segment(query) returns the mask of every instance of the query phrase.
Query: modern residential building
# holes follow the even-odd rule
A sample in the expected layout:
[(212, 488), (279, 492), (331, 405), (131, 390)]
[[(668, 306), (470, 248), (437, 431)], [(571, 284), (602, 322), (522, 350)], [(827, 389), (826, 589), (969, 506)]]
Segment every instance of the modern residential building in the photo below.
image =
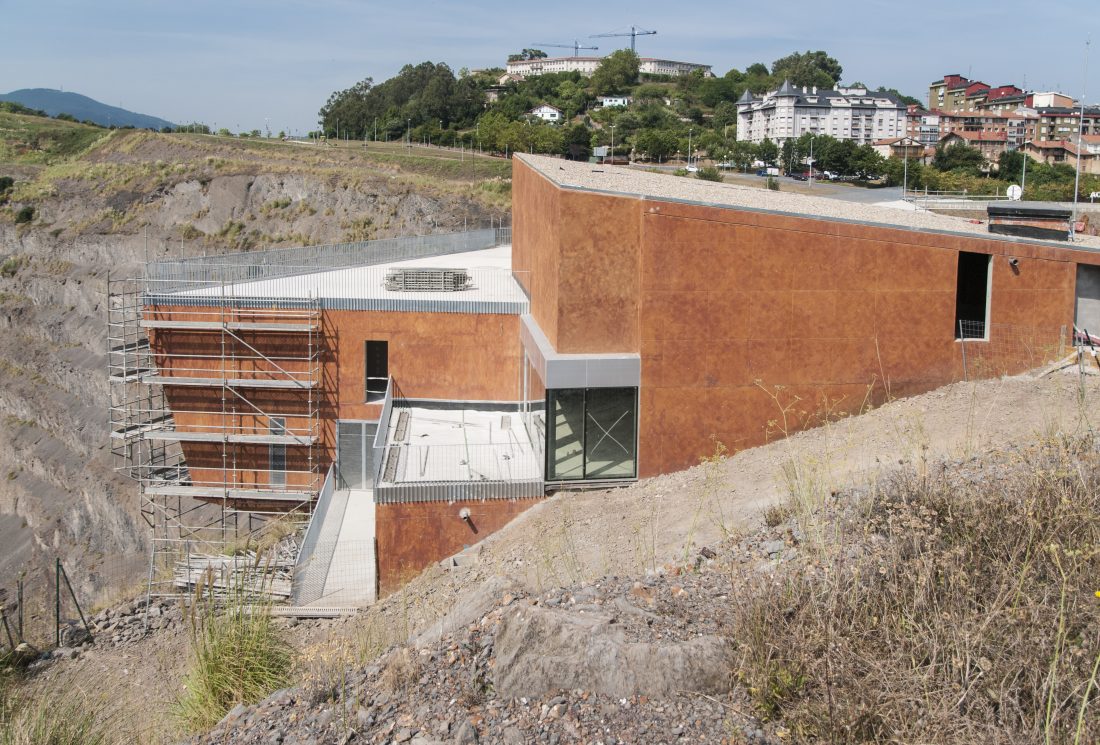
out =
[[(622, 484), (695, 465), (720, 442), (733, 451), (768, 442), (781, 409), (799, 426), (970, 376), (1014, 373), (1058, 356), (1074, 323), (1100, 328), (1100, 304), (1091, 290), (1100, 280), (1100, 238), (1070, 244), (992, 234), (982, 225), (936, 215), (864, 206), (855, 220), (847, 203), (544, 157), (517, 155), (513, 161), (513, 229), (153, 262), (139, 279), (109, 283), (113, 443), (145, 495), (157, 549), (190, 567), (196, 541), (212, 527), (194, 516), (204, 507), (234, 547), (270, 516), (291, 511), (312, 515), (294, 581), (341, 555), (385, 594), (428, 565), (451, 557), (521, 514), (550, 490)], [(356, 549), (323, 548), (332, 524), (357, 536)], [(319, 603), (331, 595), (331, 575), (317, 582)]]
[[(506, 69), (508, 74), (524, 77), (530, 77), (548, 73), (577, 72), (585, 76), (591, 76), (604, 58), (592, 56), (569, 56), (567, 57), (551, 57), (511, 61), (506, 62)], [(711, 65), (646, 57), (640, 57), (639, 62), (639, 70), (641, 74), (677, 76), (687, 75), (699, 70), (706, 76), (712, 76)]]
[(1040, 116), (1037, 112), (1023, 107), (1012, 112), (975, 111), (941, 112), (938, 116), (940, 126), (941, 138), (951, 134), (959, 134), (988, 143), (1001, 142), (1000, 150), (1017, 148), (1027, 141), (1035, 139), (1039, 128)]
[(829, 135), (840, 140), (852, 140), (861, 144), (868, 144), (881, 139), (905, 136), (907, 127), (907, 107), (893, 94), (869, 91), (864, 88), (843, 88), (832, 90), (792, 86), (787, 80), (779, 89), (758, 98), (747, 89), (737, 104), (738, 122), (736, 139), (757, 143), (769, 139), (780, 144), (788, 139), (796, 139), (806, 132)]
[(941, 135), (940, 114), (928, 111), (916, 105), (908, 105), (906, 116), (906, 136), (918, 141), (927, 147), (934, 147), (939, 141)]
[(560, 123), (564, 119), (562, 110), (548, 104), (544, 103), (528, 112), (529, 116), (535, 117), (549, 123)]
[[(1036, 108), (1039, 121), (1034, 139), (1048, 141), (1055, 141), (1065, 139), (1074, 139), (1082, 132), (1081, 117), (1081, 109), (1076, 107), (1049, 106)], [(1088, 107), (1084, 108), (1084, 118), (1083, 133), (1087, 135), (1100, 135), (1100, 107)]]
[(929, 85), (928, 108), (948, 113), (980, 111), (984, 110), (1006, 112), (1026, 104), (1027, 93), (1015, 85), (991, 86), (981, 81), (973, 81), (957, 74), (949, 74)]
[(1062, 163), (1077, 169), (1079, 157), (1081, 173), (1096, 175), (1100, 173), (1100, 135), (1085, 135), (1078, 146), (1078, 137), (1054, 141), (1035, 141), (1026, 143), (1021, 150), (1034, 160), (1050, 164)]

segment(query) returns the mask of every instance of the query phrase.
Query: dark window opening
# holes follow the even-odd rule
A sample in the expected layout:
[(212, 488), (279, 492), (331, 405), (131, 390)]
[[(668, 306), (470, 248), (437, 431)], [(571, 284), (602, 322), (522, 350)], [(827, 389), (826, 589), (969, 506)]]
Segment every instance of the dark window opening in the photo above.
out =
[(955, 339), (987, 339), (991, 255), (967, 252), (959, 252), (955, 312)]
[[(274, 488), (284, 488), (287, 483), (287, 452), (285, 444), (270, 444), (269, 449), (269, 485)], [(273, 436), (283, 436), (288, 434), (284, 417), (270, 417), (269, 422), (269, 434)]]
[(389, 376), (388, 371), (388, 341), (367, 341), (365, 345), (365, 386), (367, 402), (382, 400), (385, 396)]

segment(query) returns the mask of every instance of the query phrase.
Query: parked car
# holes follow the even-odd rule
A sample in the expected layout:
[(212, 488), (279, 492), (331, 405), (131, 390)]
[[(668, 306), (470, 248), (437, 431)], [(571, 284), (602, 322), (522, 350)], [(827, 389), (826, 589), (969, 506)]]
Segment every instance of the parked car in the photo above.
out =
[(807, 175), (803, 173), (792, 173), (788, 175), (793, 179), (800, 181), (807, 181), (808, 179)]

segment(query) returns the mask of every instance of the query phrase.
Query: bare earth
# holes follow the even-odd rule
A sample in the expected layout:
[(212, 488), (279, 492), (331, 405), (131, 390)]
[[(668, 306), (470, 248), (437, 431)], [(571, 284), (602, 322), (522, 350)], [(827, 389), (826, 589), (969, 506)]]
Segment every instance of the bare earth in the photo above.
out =
[[(689, 560), (704, 546), (760, 526), (764, 509), (788, 499), (789, 491), (784, 474), (794, 462), (823, 489), (872, 480), (903, 462), (932, 468), (943, 460), (966, 460), (981, 452), (1059, 432), (1076, 432), (1090, 428), (1091, 406), (1100, 399), (1100, 379), (1089, 376), (1081, 388), (1076, 374), (1057, 373), (1044, 378), (1026, 376), (952, 385), (917, 397), (891, 402), (884, 407), (681, 472), (646, 480), (626, 489), (558, 493), (469, 551), (474, 562), (452, 568), (432, 567), (405, 588), (357, 617), (331, 622), (301, 623), (289, 631), (304, 653), (300, 680), (310, 682), (330, 676), (346, 662), (361, 661), (426, 629), (476, 595), (474, 591), (492, 577), (500, 577), (536, 592), (605, 576), (631, 576), (659, 570), (667, 562)], [(55, 691), (71, 690), (112, 711), (119, 728), (141, 742), (173, 738), (168, 709), (180, 687), (189, 652), (186, 630), (162, 631), (127, 648), (91, 651), (75, 661), (57, 662), (37, 677), (37, 684)]]

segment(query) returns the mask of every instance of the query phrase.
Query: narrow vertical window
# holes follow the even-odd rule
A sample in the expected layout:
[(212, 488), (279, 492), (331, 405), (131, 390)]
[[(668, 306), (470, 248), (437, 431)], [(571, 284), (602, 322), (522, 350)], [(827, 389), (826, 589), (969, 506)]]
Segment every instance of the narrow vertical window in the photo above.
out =
[(389, 377), (388, 368), (388, 341), (366, 341), (365, 348), (365, 381), (366, 401), (370, 402), (384, 399)]
[[(274, 488), (285, 488), (287, 481), (287, 457), (286, 444), (269, 444), (269, 485)], [(269, 422), (269, 434), (275, 436), (283, 436), (287, 434), (285, 418), (281, 417), (270, 417)]]
[(957, 285), (955, 311), (955, 339), (988, 339), (988, 319), (991, 283), (991, 255), (959, 251), (958, 258)]

